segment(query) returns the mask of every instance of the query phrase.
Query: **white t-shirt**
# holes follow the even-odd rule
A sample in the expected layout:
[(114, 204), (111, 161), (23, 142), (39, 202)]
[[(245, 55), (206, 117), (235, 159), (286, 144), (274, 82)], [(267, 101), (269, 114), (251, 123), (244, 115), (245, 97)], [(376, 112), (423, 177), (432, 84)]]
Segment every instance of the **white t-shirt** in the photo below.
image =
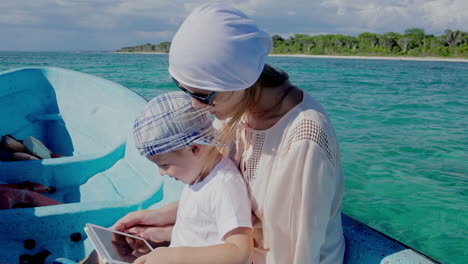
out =
[(236, 165), (229, 158), (222, 158), (208, 176), (200, 182), (190, 185), (185, 185), (179, 203), (176, 221), (172, 234), (171, 247), (186, 246), (196, 247), (197, 246), (206, 246), (220, 244), (224, 242), (223, 238), (225, 234), (234, 229), (240, 227), (245, 227), (252, 228), (251, 217), (251, 207), (245, 183)]

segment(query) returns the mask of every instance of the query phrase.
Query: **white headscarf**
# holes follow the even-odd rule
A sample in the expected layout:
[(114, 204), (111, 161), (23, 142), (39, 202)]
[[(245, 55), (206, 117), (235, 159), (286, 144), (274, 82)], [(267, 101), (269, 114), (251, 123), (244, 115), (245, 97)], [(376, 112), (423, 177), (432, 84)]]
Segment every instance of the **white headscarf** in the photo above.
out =
[(272, 45), (271, 36), (259, 28), (257, 24), (241, 11), (230, 6), (219, 4), (205, 4), (194, 9), (180, 27), (172, 40), (169, 55), (169, 72), (171, 76), (181, 83), (189, 87), (213, 91), (231, 91), (247, 89), (257, 81), (263, 69), (267, 57)]

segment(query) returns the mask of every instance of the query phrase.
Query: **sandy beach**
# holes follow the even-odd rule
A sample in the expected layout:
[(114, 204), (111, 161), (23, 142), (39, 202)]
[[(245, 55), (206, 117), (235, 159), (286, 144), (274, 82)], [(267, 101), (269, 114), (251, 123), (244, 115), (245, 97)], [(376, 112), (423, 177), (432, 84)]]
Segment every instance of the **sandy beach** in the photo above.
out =
[(169, 53), (161, 52), (120, 52), (114, 51), (109, 53), (114, 53), (129, 54), (167, 54)]
[(320, 55), (316, 55), (296, 54), (271, 54), (268, 56), (288, 57), (319, 58), (325, 58), (348, 59), (358, 59), (381, 60), (398, 60), (421, 61), (435, 61), (456, 62), (468, 62), (468, 59), (458, 58), (452, 58), (430, 57), (403, 57), (369, 56), (342, 56)]
[[(468, 62), (468, 59), (460, 58), (453, 58), (431, 57), (410, 57), (380, 56), (342, 56), (322, 55), (318, 55), (296, 54), (269, 54), (269, 56), (274, 57), (291, 57), (314, 58), (324, 58), (347, 59), (357, 59), (380, 60), (396, 60), (419, 61), (434, 61), (455, 62)], [(167, 54), (169, 53), (155, 52), (113, 52), (113, 53), (136, 54)]]

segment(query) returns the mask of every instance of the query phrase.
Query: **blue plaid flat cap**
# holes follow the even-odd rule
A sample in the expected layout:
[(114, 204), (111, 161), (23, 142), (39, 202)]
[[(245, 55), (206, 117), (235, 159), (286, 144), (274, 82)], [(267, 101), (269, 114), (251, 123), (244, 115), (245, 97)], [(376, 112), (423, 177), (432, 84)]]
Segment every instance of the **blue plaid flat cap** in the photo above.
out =
[(161, 154), (177, 150), (194, 144), (213, 145), (215, 131), (207, 111), (194, 109), (191, 104), (191, 97), (183, 92), (169, 92), (160, 95), (149, 101), (134, 122), (133, 131), (135, 144), (141, 155), (148, 157), (157, 154)]

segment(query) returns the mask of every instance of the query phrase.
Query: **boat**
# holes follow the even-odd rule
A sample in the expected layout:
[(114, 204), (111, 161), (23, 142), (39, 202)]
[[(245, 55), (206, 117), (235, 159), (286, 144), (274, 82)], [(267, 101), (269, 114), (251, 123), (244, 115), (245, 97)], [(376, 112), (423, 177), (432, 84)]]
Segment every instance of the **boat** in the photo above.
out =
[[(71, 70), (53, 67), (11, 69), (0, 73), (0, 135), (12, 135), (19, 140), (32, 136), (42, 142), (54, 153), (62, 155), (58, 158), (20, 161), (0, 161), (0, 183), (14, 184), (28, 181), (54, 187), (56, 191), (45, 195), (61, 203), (56, 205), (27, 208), (21, 208), (0, 210), (0, 263), (75, 263), (90, 253), (93, 248), (83, 229), (87, 222), (103, 226), (110, 226), (127, 213), (135, 210), (161, 207), (178, 199), (184, 185), (168, 177), (159, 177), (157, 168), (138, 153), (133, 143), (132, 130), (133, 120), (147, 102), (144, 98), (124, 86), (97, 76)], [(384, 235), (347, 215), (343, 214), (343, 225), (346, 242), (345, 263), (415, 263), (428, 264), (437, 262), (403, 244)]]

